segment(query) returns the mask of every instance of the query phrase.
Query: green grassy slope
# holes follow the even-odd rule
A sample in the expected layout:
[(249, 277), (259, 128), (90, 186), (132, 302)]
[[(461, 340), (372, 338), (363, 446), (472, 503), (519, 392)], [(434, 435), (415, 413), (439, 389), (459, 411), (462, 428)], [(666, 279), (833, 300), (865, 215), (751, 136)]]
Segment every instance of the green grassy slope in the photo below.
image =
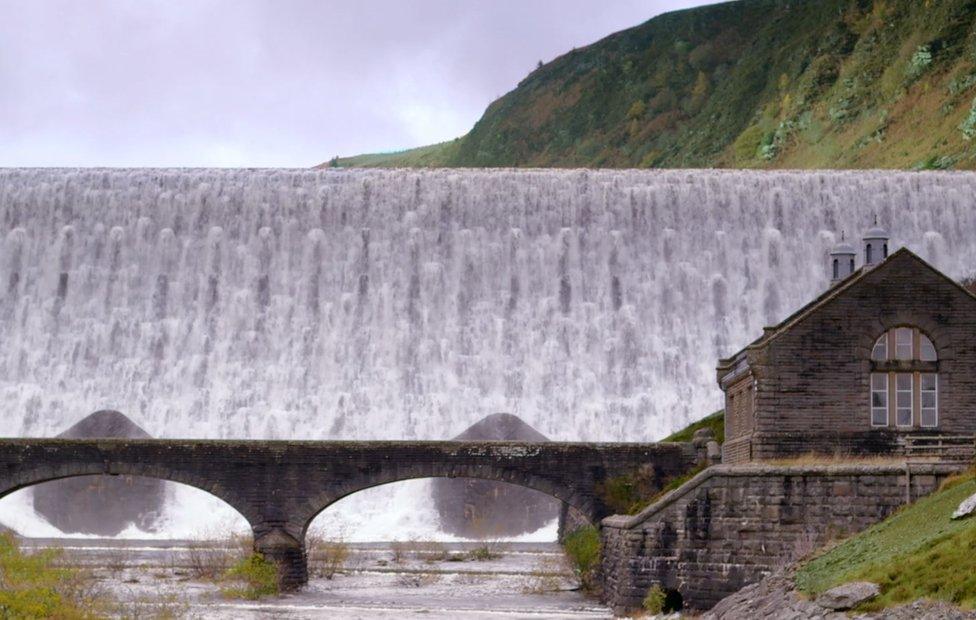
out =
[(695, 431), (704, 428), (710, 428), (717, 442), (720, 444), (724, 443), (724, 436), (725, 432), (724, 421), (724, 410), (719, 410), (693, 423), (661, 440), (663, 442), (688, 442), (692, 441)]
[(976, 517), (952, 522), (949, 517), (961, 502), (976, 491), (973, 473), (971, 472), (944, 487), (942, 491), (925, 498), (899, 512), (887, 520), (847, 540), (805, 564), (797, 573), (797, 587), (807, 593), (816, 594), (839, 584), (856, 580), (873, 581), (881, 586), (882, 596), (863, 607), (868, 610), (910, 602), (922, 598), (942, 600), (971, 609), (976, 607)]
[(976, 168), (976, 0), (743, 0), (667, 14), (562, 56), (530, 73), (515, 89), (491, 104), (472, 131), (458, 140), (400, 154), (339, 159), (341, 165), (410, 166), (524, 166), (832, 168)]

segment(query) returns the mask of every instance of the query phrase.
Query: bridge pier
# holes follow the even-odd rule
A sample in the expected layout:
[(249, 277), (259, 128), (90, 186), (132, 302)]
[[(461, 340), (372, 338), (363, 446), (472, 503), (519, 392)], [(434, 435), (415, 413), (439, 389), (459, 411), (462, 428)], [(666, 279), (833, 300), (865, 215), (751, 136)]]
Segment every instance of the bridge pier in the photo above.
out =
[(279, 588), (283, 591), (295, 590), (306, 584), (308, 580), (307, 555), (303, 543), (292, 536), (279, 527), (258, 535), (258, 528), (254, 528), (254, 551), (261, 554), (268, 560), (277, 565)]

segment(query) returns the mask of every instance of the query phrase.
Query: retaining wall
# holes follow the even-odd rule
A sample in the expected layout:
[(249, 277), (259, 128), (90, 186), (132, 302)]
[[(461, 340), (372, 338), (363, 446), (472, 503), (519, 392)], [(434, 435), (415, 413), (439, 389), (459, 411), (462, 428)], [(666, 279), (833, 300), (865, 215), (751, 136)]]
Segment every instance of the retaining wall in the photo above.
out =
[(686, 608), (703, 610), (746, 585), (758, 581), (778, 567), (802, 557), (831, 540), (850, 535), (883, 520), (901, 506), (937, 489), (942, 480), (960, 467), (942, 464), (818, 466), (721, 465), (712, 467), (635, 516), (611, 516), (602, 521), (604, 598), (617, 614), (640, 608), (648, 589), (654, 584), (680, 593)]

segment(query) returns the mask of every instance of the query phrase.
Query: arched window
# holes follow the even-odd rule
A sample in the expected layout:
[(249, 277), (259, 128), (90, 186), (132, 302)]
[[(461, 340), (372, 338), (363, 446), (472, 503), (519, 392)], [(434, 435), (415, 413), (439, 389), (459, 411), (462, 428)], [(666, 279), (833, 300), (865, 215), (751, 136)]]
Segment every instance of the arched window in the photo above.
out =
[(932, 340), (918, 329), (910, 326), (903, 326), (888, 331), (880, 336), (873, 346), (871, 357), (872, 370), (870, 380), (870, 413), (871, 425), (875, 427), (885, 427), (893, 425), (898, 428), (934, 428), (938, 426), (938, 355)]
[(834, 258), (833, 263), (833, 279), (835, 280), (839, 279), (839, 260)]
[(865, 262), (869, 265), (873, 263), (873, 248), (871, 243), (866, 244), (865, 257)]

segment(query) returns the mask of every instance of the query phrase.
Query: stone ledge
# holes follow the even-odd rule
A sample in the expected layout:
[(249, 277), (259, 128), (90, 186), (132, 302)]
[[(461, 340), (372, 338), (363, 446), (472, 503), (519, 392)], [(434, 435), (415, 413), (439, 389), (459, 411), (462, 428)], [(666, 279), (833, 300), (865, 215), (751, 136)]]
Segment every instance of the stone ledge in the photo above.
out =
[(835, 476), (904, 475), (907, 469), (911, 475), (948, 474), (965, 468), (965, 464), (943, 463), (913, 463), (909, 461), (904, 463), (880, 464), (798, 465), (771, 465), (759, 463), (736, 465), (718, 465), (710, 467), (697, 475), (680, 487), (668, 493), (658, 500), (635, 515), (614, 515), (601, 520), (601, 526), (619, 529), (633, 529), (672, 505), (713, 477), (737, 478), (742, 477), (814, 476), (828, 477)]

